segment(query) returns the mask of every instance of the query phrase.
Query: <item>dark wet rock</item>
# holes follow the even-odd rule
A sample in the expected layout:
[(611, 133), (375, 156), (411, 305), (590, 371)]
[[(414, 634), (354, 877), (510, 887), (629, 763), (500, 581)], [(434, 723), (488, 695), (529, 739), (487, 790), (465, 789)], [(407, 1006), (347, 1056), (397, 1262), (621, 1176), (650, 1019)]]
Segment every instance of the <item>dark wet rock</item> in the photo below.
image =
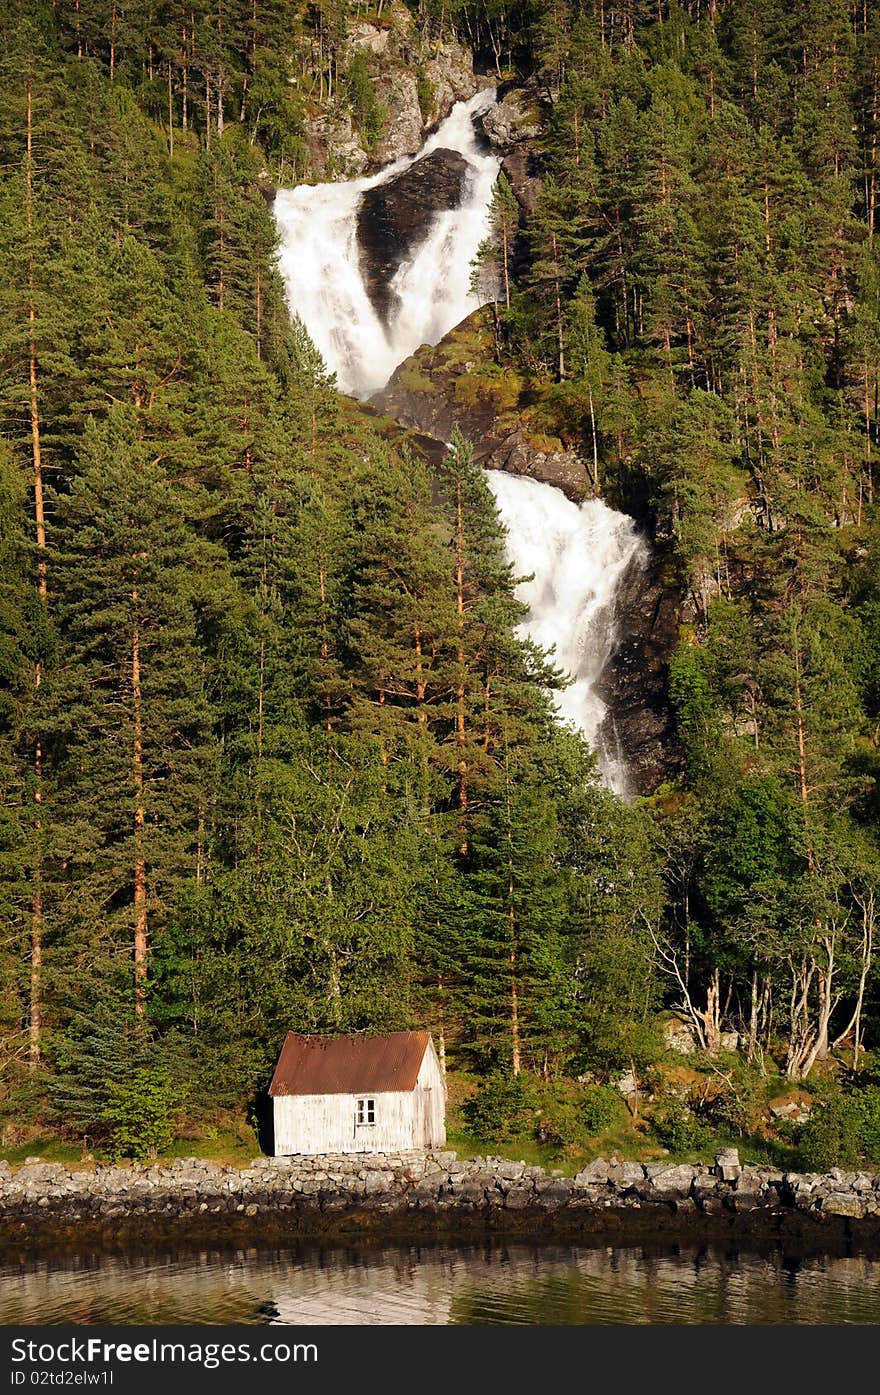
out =
[(678, 641), (678, 601), (676, 588), (665, 579), (663, 561), (653, 552), (631, 564), (618, 590), (616, 614), (619, 640), (597, 685), (597, 692), (610, 711), (603, 734), (608, 749), (619, 752), (627, 767), (632, 788), (645, 795), (681, 767), (683, 755), (676, 731), (668, 693), (669, 661)]
[(543, 161), (532, 151), (525, 148), (511, 152), (502, 159), (502, 167), (520, 206), (527, 213), (532, 213), (536, 208), (543, 181)]
[(368, 190), (363, 194), (357, 217), (357, 231), (363, 277), (372, 301), (379, 315), (387, 320), (395, 298), (390, 283), (399, 266), (426, 236), (437, 213), (457, 207), (462, 201), (469, 167), (463, 156), (457, 152), (441, 148), (415, 162), (390, 181)]
[(256, 183), (257, 190), (262, 196), (270, 209), (273, 207), (277, 193), (277, 189), (268, 172), (264, 170), (258, 175)]
[(532, 213), (536, 207), (543, 180), (545, 159), (539, 148), (544, 122), (540, 98), (534, 84), (521, 88), (513, 88), (500, 95), (499, 101), (480, 118), (478, 123), (490, 144), (501, 159), (502, 167), (520, 206), (525, 213)]
[[(383, 1239), (498, 1234), (639, 1237), (666, 1234), (781, 1237), (788, 1234), (825, 1252), (831, 1245), (880, 1249), (880, 1178), (865, 1173), (781, 1174), (769, 1168), (744, 1166), (735, 1182), (723, 1180), (707, 1165), (616, 1163), (598, 1159), (573, 1180), (497, 1157), (458, 1160), (446, 1155), (405, 1153), (382, 1156), (291, 1157), (282, 1168), (263, 1158), (247, 1169), (184, 1166), (116, 1167), (94, 1172), (63, 1169), (63, 1190), (53, 1182), (21, 1184), (0, 1169), (0, 1244), (21, 1254), (24, 1249), (81, 1251), (84, 1246), (144, 1245), (163, 1238), (278, 1242), (294, 1236), (341, 1238), (363, 1233)], [(195, 1192), (189, 1183), (196, 1170), (204, 1180)]]
[(587, 468), (584, 458), (575, 450), (543, 450), (535, 446), (521, 427), (510, 432), (496, 444), (486, 441), (491, 448), (481, 454), (481, 462), (486, 468), (502, 470), (512, 474), (528, 477), (553, 485), (575, 501), (583, 500), (590, 493)]

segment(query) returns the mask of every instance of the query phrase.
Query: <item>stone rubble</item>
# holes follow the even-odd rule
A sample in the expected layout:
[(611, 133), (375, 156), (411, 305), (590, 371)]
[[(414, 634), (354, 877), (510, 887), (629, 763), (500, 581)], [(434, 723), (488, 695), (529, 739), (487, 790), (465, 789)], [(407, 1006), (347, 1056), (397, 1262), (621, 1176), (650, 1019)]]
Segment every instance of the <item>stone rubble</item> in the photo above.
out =
[(569, 1216), (575, 1220), (640, 1211), (654, 1215), (717, 1216), (759, 1213), (767, 1217), (806, 1216), (820, 1224), (833, 1217), (856, 1222), (880, 1219), (880, 1176), (834, 1169), (826, 1175), (785, 1172), (762, 1166), (741, 1166), (735, 1149), (720, 1150), (713, 1165), (621, 1162), (596, 1158), (572, 1178), (518, 1161), (490, 1156), (461, 1161), (452, 1151), (255, 1159), (244, 1170), (189, 1157), (159, 1164), (100, 1165), (89, 1171), (33, 1159), (16, 1169), (0, 1160), (0, 1228), (21, 1227), (36, 1214), (44, 1226), (54, 1219), (60, 1227), (85, 1220), (101, 1222), (155, 1216), (300, 1216), (306, 1221), (317, 1212), (428, 1218), (453, 1214), (485, 1216), (493, 1223), (506, 1213)]

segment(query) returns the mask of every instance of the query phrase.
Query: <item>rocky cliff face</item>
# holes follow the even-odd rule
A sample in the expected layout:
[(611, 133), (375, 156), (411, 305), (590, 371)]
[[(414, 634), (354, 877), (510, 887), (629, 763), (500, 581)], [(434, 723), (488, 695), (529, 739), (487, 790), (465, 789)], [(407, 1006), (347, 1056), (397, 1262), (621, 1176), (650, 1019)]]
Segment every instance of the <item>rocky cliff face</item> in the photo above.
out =
[(371, 400), (375, 407), (407, 427), (443, 442), (448, 441), (456, 424), (473, 446), (478, 464), (554, 484), (576, 502), (591, 493), (588, 464), (575, 442), (540, 434), (518, 396), (521, 385), (515, 374), (492, 371), (492, 313), (485, 308), (478, 310), (435, 346), (425, 345), (398, 367), (386, 387)]
[(678, 598), (664, 579), (662, 564), (653, 552), (645, 568), (632, 567), (624, 580), (618, 598), (617, 620), (620, 639), (597, 685), (597, 693), (610, 709), (608, 741), (616, 739), (627, 766), (633, 791), (643, 795), (653, 792), (659, 784), (681, 768), (683, 756), (669, 703), (668, 686), (668, 661), (678, 641)]
[(540, 140), (543, 129), (543, 116), (539, 95), (533, 83), (520, 88), (514, 88), (500, 94), (498, 103), (481, 118), (481, 127), (489, 143), (501, 158), (502, 166), (520, 206), (526, 213), (534, 211), (540, 189), (543, 175), (543, 157), (540, 150)]
[(370, 21), (355, 20), (349, 24), (347, 38), (348, 53), (364, 53), (377, 100), (385, 113), (382, 129), (374, 148), (368, 150), (362, 135), (354, 126), (344, 97), (338, 96), (324, 111), (307, 120), (305, 132), (314, 175), (321, 179), (350, 179), (419, 150), (428, 132), (446, 117), (456, 101), (469, 99), (484, 83), (475, 77), (470, 49), (455, 40), (423, 42), (413, 16), (401, 0), (393, 0), (385, 6), (381, 19)]
[(357, 230), (363, 276), (372, 301), (379, 315), (387, 320), (394, 296), (392, 281), (395, 272), (413, 248), (426, 236), (435, 215), (439, 210), (456, 208), (461, 201), (467, 175), (467, 161), (457, 152), (440, 148), (410, 166), (389, 182), (367, 190), (362, 196), (357, 217)]

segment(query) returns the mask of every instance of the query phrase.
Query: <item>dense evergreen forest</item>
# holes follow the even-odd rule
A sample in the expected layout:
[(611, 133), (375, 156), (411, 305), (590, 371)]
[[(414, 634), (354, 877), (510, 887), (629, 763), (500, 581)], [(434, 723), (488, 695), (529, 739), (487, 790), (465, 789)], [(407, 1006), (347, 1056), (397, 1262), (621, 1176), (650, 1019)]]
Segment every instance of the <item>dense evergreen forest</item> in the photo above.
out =
[[(364, 0), (4, 0), (0, 84), (0, 896), (0, 1094), (7, 1119), (99, 1143), (143, 1123), (245, 1111), (265, 1085), (284, 1032), (431, 1027), (451, 1069), (481, 1085), (470, 1118), (496, 1138), (543, 1099), (543, 1138), (567, 1142), (573, 1112), (594, 1134), (620, 1098), (608, 1085), (627, 1070), (656, 1101), (657, 1137), (683, 1148), (709, 1128), (750, 1136), (764, 1079), (815, 1089), (813, 1157), (880, 1161), (880, 1010), (873, 942), (880, 890), (877, 777), (880, 772), (880, 239), (875, 242), (880, 154), (880, 11), (861, 0), (422, 0), (412, 7), (412, 67), (440, 38), (457, 36), (487, 76), (528, 89), (541, 115), (536, 206), (520, 208), (502, 177), (483, 259), (498, 287), (493, 371), (527, 381), (549, 429), (580, 433), (602, 495), (637, 515), (660, 553), (683, 620), (668, 682), (686, 764), (652, 795), (625, 804), (600, 785), (592, 752), (552, 719), (553, 660), (515, 635), (522, 614), (491, 494), (462, 435), (440, 468), (384, 438), (334, 383), (282, 295), (266, 184), (311, 176), (306, 121), (331, 105), (347, 110), (369, 149), (384, 121), (367, 61), (346, 42), (351, 20), (384, 17)], [(662, 1094), (663, 1012), (686, 1018), (712, 1087)]]

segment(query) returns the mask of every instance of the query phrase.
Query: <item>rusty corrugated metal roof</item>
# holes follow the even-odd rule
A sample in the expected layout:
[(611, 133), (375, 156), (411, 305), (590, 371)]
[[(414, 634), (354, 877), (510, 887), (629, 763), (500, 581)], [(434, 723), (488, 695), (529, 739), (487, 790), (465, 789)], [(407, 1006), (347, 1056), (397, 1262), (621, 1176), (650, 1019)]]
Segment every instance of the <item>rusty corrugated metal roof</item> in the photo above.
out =
[(338, 1036), (308, 1036), (288, 1032), (269, 1089), (270, 1096), (326, 1094), (358, 1094), (412, 1091), (415, 1087), (418, 1074), (430, 1037), (428, 1031), (395, 1033), (381, 1036), (354, 1034)]

